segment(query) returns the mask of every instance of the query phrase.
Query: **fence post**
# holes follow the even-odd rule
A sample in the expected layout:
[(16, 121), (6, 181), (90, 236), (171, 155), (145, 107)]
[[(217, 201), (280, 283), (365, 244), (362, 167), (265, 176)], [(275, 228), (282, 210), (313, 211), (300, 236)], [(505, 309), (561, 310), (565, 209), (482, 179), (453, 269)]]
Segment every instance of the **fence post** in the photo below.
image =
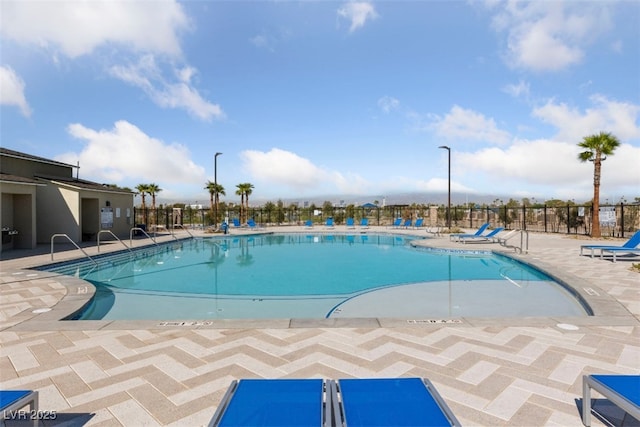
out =
[(624, 216), (624, 204), (622, 201), (620, 204), (621, 222), (620, 220), (621, 228), (621, 236), (619, 236), (623, 238), (625, 237)]
[(547, 206), (545, 203), (544, 208), (544, 228), (546, 234), (548, 232), (547, 227)]

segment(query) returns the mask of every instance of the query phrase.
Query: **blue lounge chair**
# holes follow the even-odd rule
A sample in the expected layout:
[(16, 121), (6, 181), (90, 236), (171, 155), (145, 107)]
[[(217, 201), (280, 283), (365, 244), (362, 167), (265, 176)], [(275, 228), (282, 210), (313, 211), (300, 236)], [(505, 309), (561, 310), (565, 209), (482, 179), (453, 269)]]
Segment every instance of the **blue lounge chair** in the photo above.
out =
[(27, 414), (36, 414), (38, 411), (38, 391), (26, 390), (0, 390), (0, 414), (4, 414), (4, 417), (13, 412), (17, 412), (29, 405), (29, 412), (24, 412)]
[(608, 253), (612, 255), (612, 261), (615, 263), (617, 260), (617, 255), (618, 253), (629, 254), (640, 254), (640, 248), (616, 248), (610, 247), (612, 248), (602, 248), (600, 257), (601, 259), (604, 257), (605, 253)]
[(422, 218), (418, 218), (416, 221), (415, 225), (414, 223), (414, 228), (418, 229), (422, 227), (423, 225), (424, 219)]
[(233, 218), (232, 221), (233, 226), (237, 228), (241, 227), (241, 225), (239, 219), (235, 218)]
[(613, 403), (638, 420), (640, 420), (640, 375), (585, 375), (583, 378), (583, 389), (582, 418), (583, 424), (587, 427), (591, 425), (591, 413), (592, 409), (591, 400), (591, 389), (596, 391)]
[[(342, 379), (330, 384), (333, 415), (339, 426), (347, 425), (351, 427), (364, 426), (456, 426), (460, 425), (452, 412), (429, 380), (417, 378), (384, 378), (382, 379)], [(341, 399), (336, 398), (339, 393)]]
[(208, 426), (276, 426), (280, 427), (291, 426), (329, 426), (331, 422), (331, 402), (325, 398), (325, 385), (324, 380), (318, 379), (243, 379), (239, 381), (234, 380), (229, 387)]
[(309, 219), (310, 220), (306, 220), (304, 224), (305, 228), (313, 228), (313, 221)]
[(369, 227), (368, 219), (366, 218), (362, 218), (360, 222), (360, 228), (363, 229), (368, 229)]
[(354, 219), (350, 217), (346, 219), (346, 228), (350, 229), (354, 229), (355, 227)]
[(454, 239), (459, 239), (460, 236), (479, 236), (489, 227), (489, 223), (483, 223), (476, 232), (471, 234), (465, 233), (457, 233), (451, 234), (449, 235), (450, 239), (450, 241)]
[(605, 245), (581, 245), (580, 255), (584, 255), (583, 254), (584, 249), (590, 249), (590, 254), (592, 259), (594, 256), (594, 250), (601, 250), (601, 258), (602, 256), (602, 250), (621, 251), (624, 249), (630, 249), (634, 250), (636, 248), (640, 245), (640, 230), (638, 230), (630, 239), (621, 246)]
[(402, 223), (402, 218), (396, 218), (391, 226), (391, 228), (400, 228)]
[(328, 218), (325, 223), (325, 228), (329, 229), (333, 229), (334, 227), (334, 223), (333, 218)]
[(407, 229), (411, 227), (412, 225), (412, 219), (409, 219), (405, 220), (402, 226), (403, 228)]
[(464, 244), (468, 241), (492, 241), (497, 235), (505, 229), (502, 227), (497, 227), (488, 233), (484, 235), (463, 235), (458, 237), (458, 241), (462, 241)]
[(247, 225), (248, 225), (250, 229), (259, 229), (264, 228), (260, 226), (252, 219), (250, 219), (247, 221)]

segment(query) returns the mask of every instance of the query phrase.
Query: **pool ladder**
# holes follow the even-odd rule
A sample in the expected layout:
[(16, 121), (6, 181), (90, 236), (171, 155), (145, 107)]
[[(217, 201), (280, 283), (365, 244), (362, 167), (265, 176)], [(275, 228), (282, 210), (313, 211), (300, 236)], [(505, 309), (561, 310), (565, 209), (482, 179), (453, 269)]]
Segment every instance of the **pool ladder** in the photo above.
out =
[(53, 234), (51, 238), (51, 259), (53, 262), (54, 258), (54, 241), (56, 237), (64, 237), (78, 249), (90, 260), (95, 264), (97, 264), (97, 261), (96, 261), (83, 249), (66, 234), (60, 233), (62, 234)]

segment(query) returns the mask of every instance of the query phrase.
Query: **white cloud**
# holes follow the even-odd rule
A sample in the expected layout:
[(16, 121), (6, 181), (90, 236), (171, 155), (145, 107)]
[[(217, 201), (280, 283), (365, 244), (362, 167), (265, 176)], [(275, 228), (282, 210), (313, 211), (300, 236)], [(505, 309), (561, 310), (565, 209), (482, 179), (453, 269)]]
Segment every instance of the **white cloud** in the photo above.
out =
[(433, 116), (429, 127), (433, 129), (438, 136), (447, 139), (455, 139), (469, 141), (474, 141), (487, 142), (497, 144), (502, 144), (507, 143), (510, 139), (509, 133), (498, 128), (494, 120), (472, 110), (464, 109), (456, 105), (454, 105), (448, 114), (443, 117)]
[(530, 84), (521, 80), (516, 84), (508, 84), (504, 86), (503, 91), (511, 96), (515, 98), (519, 98), (521, 97), (528, 98), (530, 93)]
[(30, 117), (31, 113), (31, 110), (24, 94), (25, 84), (21, 77), (15, 73), (13, 69), (9, 67), (0, 66), (0, 105), (18, 106), (23, 116)]
[(149, 54), (142, 57), (137, 64), (126, 66), (113, 66), (109, 71), (111, 75), (141, 89), (159, 106), (165, 108), (182, 108), (201, 120), (222, 119), (226, 116), (220, 106), (206, 101), (191, 84), (191, 80), (197, 71), (191, 67), (185, 67), (181, 69), (174, 69), (173, 72), (179, 81), (171, 81), (163, 75), (163, 72), (156, 62), (155, 57)]
[(556, 71), (581, 62), (585, 55), (585, 47), (611, 26), (607, 4), (591, 2), (529, 2), (509, 1), (503, 9), (494, 17), (493, 25), (496, 30), (507, 32), (507, 60), (513, 67), (544, 71)]
[(305, 194), (326, 192), (326, 194), (339, 193), (362, 194), (369, 190), (370, 185), (366, 180), (355, 174), (346, 174), (336, 171), (332, 171), (315, 165), (308, 159), (289, 151), (274, 148), (267, 152), (252, 150), (243, 151), (240, 155), (243, 163), (243, 167), (252, 178), (258, 181), (266, 188), (277, 186), (283, 186), (297, 194)]
[(179, 144), (168, 144), (158, 139), (151, 137), (134, 125), (126, 121), (117, 121), (111, 130), (94, 130), (77, 123), (69, 125), (67, 130), (70, 135), (82, 141), (84, 145), (79, 153), (72, 152), (56, 157), (56, 160), (71, 164), (80, 163), (80, 175), (85, 179), (101, 182), (135, 186), (139, 183), (157, 182), (161, 186), (171, 184), (195, 184), (203, 186), (206, 181), (204, 169), (193, 162), (186, 147)]
[(175, 1), (165, 1), (157, 2), (94, 0), (85, 2), (73, 1), (3, 1), (0, 27), (3, 35), (18, 42), (36, 45), (51, 50), (60, 50), (64, 55), (73, 58), (93, 52), (96, 48), (113, 43), (122, 45), (135, 50), (175, 56), (181, 54), (178, 32), (188, 29), (190, 24), (180, 4)]
[(384, 113), (389, 113), (394, 110), (395, 110), (399, 109), (400, 101), (395, 98), (389, 96), (385, 96), (381, 98), (377, 101), (377, 103), (378, 107), (382, 109)]
[(583, 112), (564, 103), (557, 103), (553, 100), (548, 101), (545, 105), (534, 109), (533, 115), (541, 120), (558, 128), (558, 132), (555, 136), (556, 139), (566, 141), (580, 141), (584, 136), (602, 131), (611, 132), (622, 140), (632, 140), (640, 138), (640, 128), (638, 121), (640, 114), (640, 105), (610, 100), (602, 95), (591, 96), (592, 108), (588, 108)]
[(378, 16), (373, 5), (368, 2), (349, 2), (338, 9), (337, 13), (339, 17), (344, 18), (350, 21), (350, 27), (349, 31), (353, 32), (358, 29), (363, 27), (367, 21), (374, 19)]
[[(578, 160), (579, 149), (577, 143), (560, 142), (548, 140), (518, 140), (507, 148), (486, 148), (476, 152), (456, 152), (452, 161), (455, 173), (459, 177), (463, 175), (473, 176), (474, 182), (481, 181), (481, 176), (487, 178), (491, 183), (490, 187), (479, 189), (482, 192), (512, 193), (520, 188), (529, 188), (536, 187), (544, 189), (543, 193), (554, 197), (587, 199), (592, 195), (593, 169), (592, 163), (583, 163)], [(621, 144), (614, 154), (607, 159), (603, 167), (602, 188), (603, 194), (610, 192), (609, 188), (627, 189), (630, 195), (634, 187), (637, 191), (640, 178), (637, 166), (640, 161), (640, 147), (635, 147), (628, 144)]]

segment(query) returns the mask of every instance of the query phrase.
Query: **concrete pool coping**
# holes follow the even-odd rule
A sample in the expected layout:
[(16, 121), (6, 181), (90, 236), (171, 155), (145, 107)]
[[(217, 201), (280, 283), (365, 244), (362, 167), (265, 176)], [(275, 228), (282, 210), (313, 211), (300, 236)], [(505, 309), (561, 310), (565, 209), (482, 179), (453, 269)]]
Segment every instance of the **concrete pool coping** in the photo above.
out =
[[(510, 249), (495, 244), (479, 243), (462, 245), (445, 238), (430, 238), (413, 241), (416, 246), (454, 252), (494, 252), (542, 270), (585, 301), (593, 312), (594, 316), (514, 317), (480, 317), (430, 318), (415, 319), (395, 318), (270, 319), (206, 319), (192, 320), (170, 319), (148, 320), (62, 320), (81, 310), (93, 297), (96, 288), (90, 283), (78, 278), (40, 271), (17, 268), (2, 270), (5, 283), (14, 278), (16, 283), (24, 281), (56, 283), (61, 296), (58, 301), (47, 307), (31, 307), (13, 315), (10, 322), (3, 330), (8, 331), (118, 330), (179, 328), (184, 329), (308, 328), (396, 328), (405, 327), (430, 328), (446, 326), (468, 327), (489, 326), (554, 326), (561, 325), (590, 326), (638, 326), (640, 322), (620, 301), (588, 279), (579, 277), (532, 254), (519, 254)], [(353, 230), (285, 228), (268, 232), (354, 234)], [(402, 230), (373, 227), (365, 231), (354, 231), (358, 234), (402, 234), (421, 237), (415, 230)], [(243, 231), (235, 235), (264, 234), (265, 230)], [(40, 261), (33, 260), (30, 267), (41, 266), (44, 260), (41, 256)], [(161, 243), (170, 243), (176, 241), (170, 236), (164, 236)], [(116, 244), (105, 252), (122, 252)], [(199, 234), (195, 237), (211, 237), (211, 234)], [(140, 243), (136, 249), (150, 246)], [(67, 259), (79, 258), (72, 255)]]

